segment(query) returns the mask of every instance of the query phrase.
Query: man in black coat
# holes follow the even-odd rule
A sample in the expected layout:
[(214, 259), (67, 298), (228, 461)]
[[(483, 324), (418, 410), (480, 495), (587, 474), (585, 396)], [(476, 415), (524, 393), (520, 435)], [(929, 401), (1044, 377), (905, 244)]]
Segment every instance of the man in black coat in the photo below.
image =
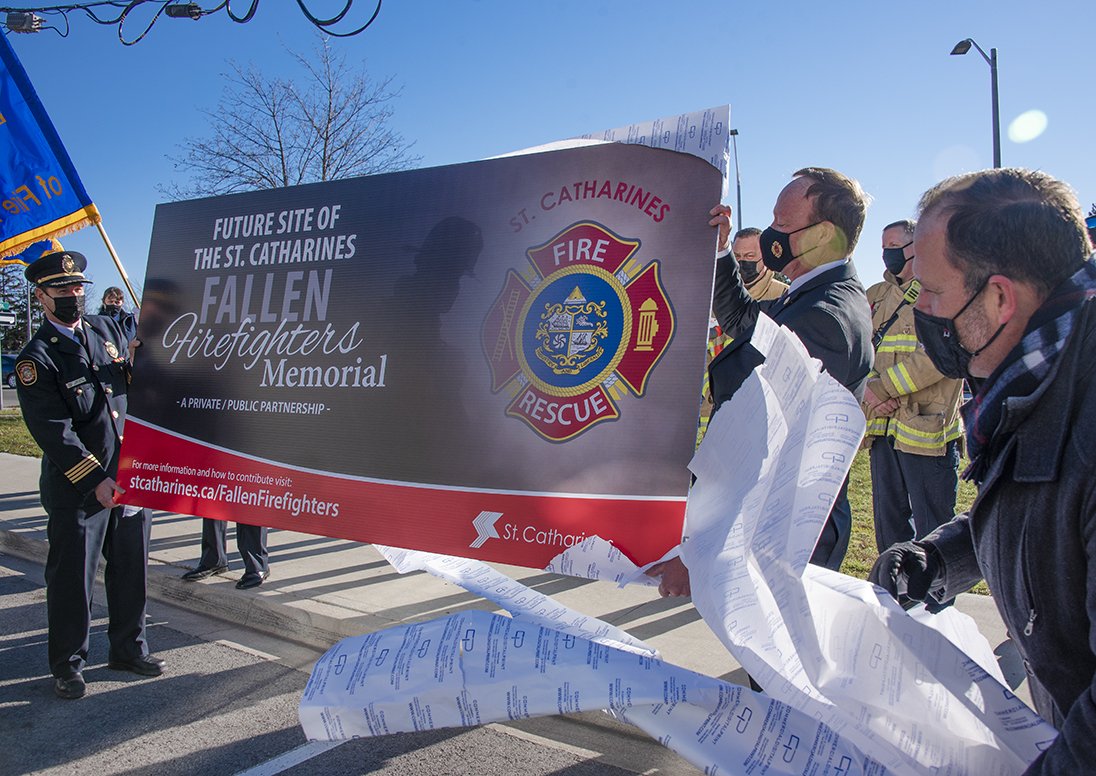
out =
[(938, 370), (948, 378), (967, 378), (976, 393), (962, 409), (971, 465), (963, 476), (978, 485), (978, 495), (970, 510), (915, 541), (894, 544), (880, 556), (869, 577), (897, 598), (944, 602), (984, 578), (1026, 670), (1037, 712), (1060, 731), (1024, 774), (1092, 774), (1096, 760), (1096, 477), (1096, 269), (1079, 202), (1069, 186), (1042, 172), (1003, 167), (947, 179), (923, 195), (915, 236), (914, 274), (922, 286), (915, 310), (918, 339)]
[(47, 516), (48, 557), (45, 570), (48, 617), (48, 657), (56, 694), (65, 699), (81, 698), (87, 691), (82, 673), (88, 655), (92, 594), (100, 553), (106, 560), (105, 580), (109, 620), (109, 667), (151, 677), (162, 674), (163, 659), (150, 656), (145, 638), (145, 608), (149, 520), (145, 510), (119, 506), (115, 498), (121, 491), (115, 481), (127, 402), (130, 342), (117, 322), (105, 317), (84, 315), (85, 257), (73, 251), (57, 251), (41, 257), (24, 270), (47, 319), (17, 358), (18, 396), (26, 425), (43, 452), (40, 494)]
[[(866, 197), (857, 182), (826, 168), (803, 168), (778, 196), (772, 225), (762, 233), (761, 248), (765, 265), (786, 275), (792, 282), (787, 292), (767, 309), (768, 315), (797, 334), (810, 354), (821, 361), (826, 371), (861, 399), (873, 361), (870, 308), (850, 258), (862, 230), (866, 209)], [(742, 284), (737, 261), (729, 250), (730, 207), (720, 206), (712, 210), (712, 224), (720, 229), (713, 308), (724, 332), (735, 338), (749, 337), (760, 309)], [(745, 378), (731, 363), (723, 367), (717, 357), (710, 366), (715, 405), (729, 398)]]
[[(828, 168), (805, 168), (796, 172), (792, 181), (781, 191), (776, 203), (772, 225), (763, 232), (760, 240), (763, 260), (769, 269), (785, 274), (792, 282), (787, 292), (764, 310), (772, 319), (795, 333), (813, 357), (820, 360), (825, 370), (860, 399), (874, 359), (869, 305), (850, 258), (862, 230), (868, 199), (856, 181)], [(736, 259), (730, 250), (731, 214), (729, 206), (720, 205), (712, 209), (710, 224), (719, 230), (713, 308), (723, 332), (743, 343), (739, 347), (726, 349), (710, 362), (709, 375), (715, 413), (733, 394), (764, 357), (748, 343), (761, 308), (744, 287)], [(851, 533), (851, 508), (848, 501), (846, 477), (811, 557), (812, 563), (837, 570), (846, 554)], [(689, 595), (688, 571), (678, 559), (650, 568), (649, 574), (662, 576), (660, 591), (664, 595)]]

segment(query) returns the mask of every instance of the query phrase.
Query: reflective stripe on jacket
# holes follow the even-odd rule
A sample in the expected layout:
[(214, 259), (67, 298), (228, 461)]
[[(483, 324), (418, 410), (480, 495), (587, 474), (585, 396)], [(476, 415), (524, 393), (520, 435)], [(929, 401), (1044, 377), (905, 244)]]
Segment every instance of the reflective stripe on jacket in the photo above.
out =
[(893, 438), (896, 450), (908, 453), (932, 456), (942, 456), (949, 442), (964, 437), (958, 410), (962, 395), (962, 380), (946, 378), (934, 367), (917, 340), (912, 302), (903, 303), (907, 296), (916, 299), (917, 287), (910, 291), (914, 281), (901, 287), (896, 277), (888, 271), (884, 281), (868, 288), (867, 295), (872, 311), (873, 332), (877, 332), (898, 312), (897, 318), (885, 332), (876, 348), (874, 365), (867, 387), (878, 396), (898, 399), (899, 407), (891, 416), (877, 416), (864, 404), (867, 421), (865, 447), (870, 446), (873, 437), (888, 436)]

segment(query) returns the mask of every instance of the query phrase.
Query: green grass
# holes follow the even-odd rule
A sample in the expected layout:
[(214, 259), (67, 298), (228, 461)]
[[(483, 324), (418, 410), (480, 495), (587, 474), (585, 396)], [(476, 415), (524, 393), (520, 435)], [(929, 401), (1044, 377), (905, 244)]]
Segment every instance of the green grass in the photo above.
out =
[[(849, 497), (853, 515), (853, 526), (849, 549), (841, 568), (842, 572), (861, 579), (866, 578), (877, 556), (874, 534), (870, 470), (867, 451), (861, 450), (856, 457), (850, 473)], [(6, 409), (0, 412), (0, 451), (21, 455), (40, 456), (40, 450), (25, 427), (18, 409)], [(960, 481), (956, 511), (961, 512), (969, 508), (975, 496), (975, 488), (970, 482)], [(972, 592), (985, 594), (989, 592), (984, 583), (980, 583)], [(960, 466), (961, 472), (968, 462), (964, 459)]]
[(841, 568), (842, 573), (862, 579), (866, 578), (877, 556), (873, 519), (872, 494), (868, 451), (862, 450), (857, 453), (850, 474), (848, 495), (852, 511), (853, 525), (849, 548)]
[(0, 451), (19, 455), (32, 456), (41, 456), (41, 450), (30, 435), (23, 421), (20, 411), (16, 409), (5, 409), (0, 412)]
[[(873, 519), (872, 494), (868, 451), (862, 450), (857, 454), (850, 472), (849, 497), (853, 518), (852, 534), (849, 549), (841, 568), (842, 572), (861, 579), (866, 578), (877, 556)], [(960, 479), (956, 508), (957, 514), (970, 508), (976, 494), (975, 485)], [(971, 592), (982, 594), (990, 593), (985, 583), (981, 582)], [(969, 462), (964, 458), (960, 464), (960, 473), (964, 470)]]

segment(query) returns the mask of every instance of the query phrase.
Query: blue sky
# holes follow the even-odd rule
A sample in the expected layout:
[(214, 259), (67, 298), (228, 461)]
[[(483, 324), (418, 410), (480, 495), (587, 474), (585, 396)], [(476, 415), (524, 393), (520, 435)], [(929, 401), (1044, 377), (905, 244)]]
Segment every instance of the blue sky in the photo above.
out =
[[(855, 262), (866, 285), (882, 277), (878, 232), (891, 220), (911, 216), (920, 193), (944, 176), (991, 165), (990, 70), (974, 49), (964, 57), (948, 56), (953, 44), (966, 37), (999, 49), (1003, 164), (1043, 169), (1073, 184), (1086, 210), (1096, 199), (1094, 69), (1091, 56), (1096, 30), (1096, 5), (1091, 0), (903, 2), (895, 0), (710, 2), (459, 0), (387, 0), (372, 28), (356, 37), (332, 42), (339, 51), (403, 85), (394, 122), (428, 166), (463, 162), (636, 121), (728, 103), (739, 138), (744, 225), (768, 226), (775, 197), (795, 169), (809, 165), (832, 166), (858, 179), (874, 199)], [(296, 71), (286, 47), (304, 51), (315, 44), (314, 31), (292, 2), (267, 0), (249, 24), (232, 24), (223, 13), (197, 21), (162, 18), (139, 45), (122, 47), (115, 30), (73, 15), (71, 35), (64, 39), (51, 32), (9, 36), (55, 124), (132, 278), (143, 280), (158, 185), (177, 175), (167, 157), (185, 137), (205, 133), (204, 109), (216, 107), (229, 57), (279, 75)], [(65, 238), (66, 247), (86, 252), (99, 287), (119, 280), (94, 229)], [(1049, 126), (1041, 136), (1022, 145), (1007, 139), (1009, 121), (1032, 108), (1046, 112)], [(342, 5), (341, 0), (309, 1), (316, 15)], [(356, 0), (353, 14), (364, 20), (372, 11), (372, 2)]]

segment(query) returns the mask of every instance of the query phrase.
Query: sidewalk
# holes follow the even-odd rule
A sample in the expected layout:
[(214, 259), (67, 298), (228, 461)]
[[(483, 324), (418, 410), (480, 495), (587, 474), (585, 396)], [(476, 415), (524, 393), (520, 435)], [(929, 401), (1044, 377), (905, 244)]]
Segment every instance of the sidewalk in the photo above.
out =
[[(242, 572), (235, 548), (234, 530), (230, 527), (228, 543), (231, 572), (199, 582), (183, 582), (179, 576), (194, 566), (200, 553), (201, 519), (156, 511), (153, 520), (148, 589), (151, 598), (324, 650), (342, 638), (471, 609), (497, 610), (493, 604), (458, 587), (421, 572), (399, 575), (371, 545), (274, 529), (269, 534), (271, 576), (260, 588), (240, 592), (233, 587)], [(658, 649), (667, 662), (743, 685), (746, 675), (704, 623), (687, 599), (660, 599), (655, 588), (627, 587), (502, 565), (496, 566), (507, 575), (577, 610), (612, 623)], [(0, 453), (0, 551), (44, 564), (47, 551), (45, 536), (46, 519), (38, 494), (39, 459)], [(957, 608), (973, 617), (999, 656), (1003, 673), (1016, 694), (1031, 704), (1022, 666), (990, 597), (963, 594)]]

